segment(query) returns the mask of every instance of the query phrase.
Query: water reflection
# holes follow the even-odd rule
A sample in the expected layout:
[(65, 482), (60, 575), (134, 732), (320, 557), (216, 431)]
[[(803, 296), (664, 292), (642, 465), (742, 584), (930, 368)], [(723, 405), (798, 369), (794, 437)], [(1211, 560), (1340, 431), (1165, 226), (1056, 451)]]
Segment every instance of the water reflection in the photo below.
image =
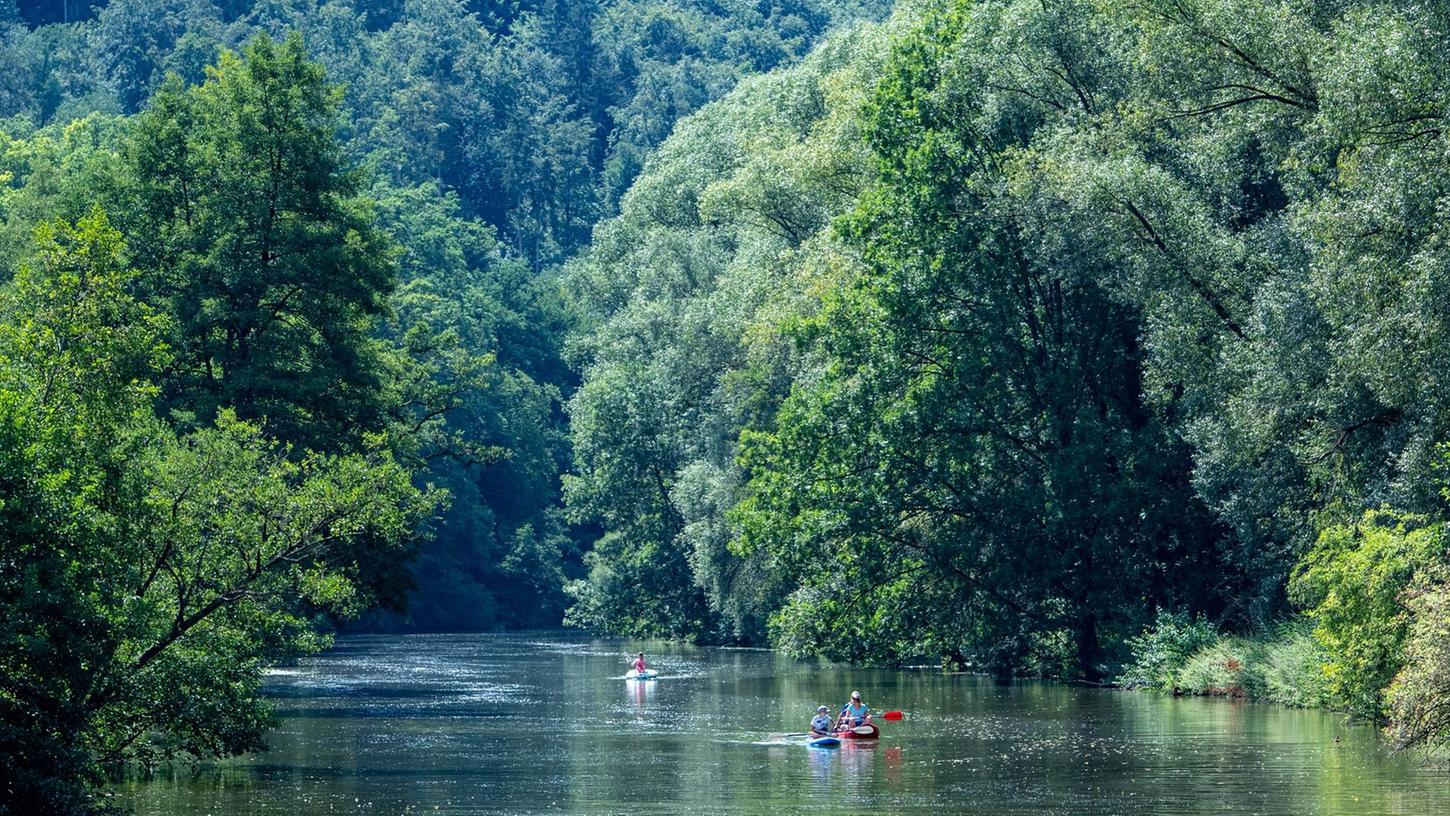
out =
[(636, 716), (642, 718), (647, 703), (654, 692), (658, 680), (625, 680), (626, 689), (631, 701), (634, 705), (636, 712)]
[[(873, 671), (794, 663), (770, 652), (649, 646), (659, 681), (623, 681), (622, 645), (550, 636), (347, 638), (327, 655), (272, 677), (270, 688), (283, 719), (270, 753), (121, 785), (119, 793), (142, 814), (239, 814), (274, 813), (605, 814), (971, 813), (1154, 816), (1161, 814), (1450, 814), (1450, 794), (1440, 773), (1382, 751), (1372, 730), (1347, 727), (1335, 716), (1226, 702), (1075, 689), (1038, 682), (999, 686), (983, 678), (922, 671)], [(767, 733), (802, 733), (818, 704), (836, 705), (854, 687), (876, 708), (906, 710), (905, 722), (881, 724), (882, 740), (827, 750), (806, 748), (803, 739), (761, 746)]]

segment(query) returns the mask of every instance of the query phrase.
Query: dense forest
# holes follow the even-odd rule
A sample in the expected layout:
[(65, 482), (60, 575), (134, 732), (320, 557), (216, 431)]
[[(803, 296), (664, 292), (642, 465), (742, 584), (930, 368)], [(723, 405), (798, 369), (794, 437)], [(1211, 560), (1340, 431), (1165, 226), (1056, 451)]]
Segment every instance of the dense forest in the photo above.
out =
[(272, 715), (259, 693), (266, 668), (324, 647), (338, 628), (449, 631), (575, 626), (626, 636), (771, 645), (796, 655), (888, 664), (926, 658), (949, 666), (1320, 705), (1386, 724), (1404, 746), (1450, 740), (1450, 544), (1450, 260), (1444, 236), (1450, 180), (1450, 8), (1347, 0), (905, 0), (894, 9), (865, 0), (482, 2), (455, 0), (118, 0), (24, 5), (0, 1), (0, 809), (0, 813), (86, 813), (106, 770), (261, 749)]
[(1446, 738), (1447, 458), (1445, 189), (1450, 13), (1438, 6), (1209, 0), (1044, 3), (1035, 1), (899, 5), (890, 22), (837, 32), (799, 64), (751, 80), (677, 127), (562, 279), (573, 325), (565, 356), (583, 379), (568, 403), (574, 464), (564, 483), (568, 510), (604, 532), (585, 557), (588, 579), (570, 585), (572, 622), (633, 635), (769, 642), (795, 654), (889, 663), (929, 656), (953, 665), (1330, 707), (1393, 724), (1401, 745)]

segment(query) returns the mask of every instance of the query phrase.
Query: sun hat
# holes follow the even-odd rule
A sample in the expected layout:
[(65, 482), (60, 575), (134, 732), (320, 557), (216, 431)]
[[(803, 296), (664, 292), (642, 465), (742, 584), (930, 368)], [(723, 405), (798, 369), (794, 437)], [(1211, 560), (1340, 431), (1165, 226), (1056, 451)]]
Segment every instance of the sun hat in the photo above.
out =
[(825, 705), (820, 705), (817, 710), (818, 712), (827, 711), (829, 710), (827, 706)]
[(860, 699), (861, 696), (859, 691), (852, 691), (850, 697), (853, 699)]

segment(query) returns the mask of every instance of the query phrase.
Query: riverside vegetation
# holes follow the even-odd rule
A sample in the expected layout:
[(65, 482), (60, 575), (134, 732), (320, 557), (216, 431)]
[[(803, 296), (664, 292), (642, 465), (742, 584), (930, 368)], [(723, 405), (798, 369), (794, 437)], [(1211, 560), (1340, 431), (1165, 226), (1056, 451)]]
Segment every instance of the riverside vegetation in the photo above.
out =
[(83, 12), (0, 9), (0, 703), (0, 812), (85, 813), (107, 768), (260, 749), (271, 715), (258, 690), (266, 667), (325, 646), (335, 626), (432, 630), (577, 625), (620, 635), (771, 644), (792, 653), (887, 664), (927, 656), (986, 669), (1327, 706), (1385, 725), (1404, 747), (1450, 740), (1450, 553), (1447, 549), (1450, 305), (1445, 205), (1450, 179), (1450, 8), (1347, 0), (914, 0), (892, 10), (844, 1), (763, 3), (113, 0)]

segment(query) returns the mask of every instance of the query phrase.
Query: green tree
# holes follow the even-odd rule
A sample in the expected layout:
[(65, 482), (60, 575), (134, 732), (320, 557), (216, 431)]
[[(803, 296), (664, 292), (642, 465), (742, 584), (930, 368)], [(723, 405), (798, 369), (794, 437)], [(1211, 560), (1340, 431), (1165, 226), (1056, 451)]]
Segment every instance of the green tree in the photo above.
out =
[(598, 228), (591, 251), (567, 268), (564, 279), (579, 324), (569, 349), (584, 379), (569, 405), (575, 469), (566, 479), (566, 499), (576, 521), (601, 525), (605, 533), (587, 557), (591, 575), (571, 588), (578, 600), (570, 620), (615, 632), (763, 641), (766, 619), (790, 579), (774, 572), (765, 553), (743, 555), (729, 548), (737, 530), (727, 514), (740, 498), (745, 474), (736, 462), (736, 439), (743, 428), (769, 423), (799, 364), (780, 327), (816, 303), (818, 289), (832, 285), (843, 258), (825, 228), (832, 213), (843, 210), (865, 179), (866, 153), (854, 116), (879, 61), (871, 44), (879, 29), (866, 27), (842, 33), (797, 67), (743, 83), (735, 93), (682, 122), (622, 202), (621, 215)]
[[(796, 649), (885, 661), (917, 653), (969, 654), (1003, 672), (1022, 667), (1099, 679), (1114, 647), (1154, 604), (1213, 610), (1220, 601), (1189, 563), (1234, 580), (1213, 550), (1222, 531), (1192, 493), (1189, 451), (1143, 400), (1140, 312), (1104, 285), (1105, 270), (1081, 235), (1039, 189), (1032, 138), (1059, 114), (1092, 118), (1117, 87), (1123, 67), (1115, 54), (1094, 46), (1102, 35), (1084, 7), (1004, 3), (999, 16), (964, 6), (935, 15), (898, 43), (866, 115), (868, 138), (878, 157), (879, 177), (839, 229), (867, 263), (864, 272), (801, 329), (801, 339), (825, 358), (821, 375), (786, 402), (773, 433), (751, 435), (744, 449), (752, 496), (743, 509), (747, 546), (768, 548), (806, 579), (776, 620), (777, 635)], [(1043, 94), (1002, 91), (1017, 63), (1008, 54), (1032, 54), (1034, 62), (1065, 62), (1070, 81)]]
[(19, 813), (76, 813), (89, 809), (99, 767), (132, 758), (150, 761), (179, 754), (207, 757), (258, 749), (271, 717), (259, 693), (264, 670), (274, 662), (325, 646), (311, 619), (322, 612), (347, 617), (371, 602), (358, 563), (338, 559), (360, 540), (400, 558), (437, 497), (412, 486), (411, 477), (376, 439), (357, 455), (333, 456), (296, 451), (269, 441), (225, 410), (213, 426), (179, 435), (154, 416), (152, 378), (168, 360), (167, 317), (129, 294), (136, 275), (124, 264), (122, 239), (98, 210), (75, 225), (48, 224), (39, 231), (39, 263), (23, 267), (0, 301), (0, 547), (0, 724), (0, 764), (5, 773), (0, 810)]
[[(93, 70), (108, 82), (125, 112), (137, 112), (161, 85), (167, 70), (173, 70), (193, 81), (201, 80), (200, 67), (213, 62), (219, 48), (220, 26), (216, 6), (205, 0), (116, 0), (105, 5), (88, 31)], [(187, 57), (201, 51), (202, 60), (199, 65)]]
[(558, 512), (560, 468), (568, 453), (559, 408), (563, 366), (554, 343), (562, 333), (560, 304), (522, 262), (502, 258), (492, 227), (463, 215), (456, 196), (443, 196), (433, 184), (379, 193), (379, 212), (400, 249), (401, 280), (389, 328), (410, 356), (399, 401), (433, 479), (446, 486), (454, 498), (412, 571), (418, 586), (408, 611), (410, 625), (427, 630), (490, 629), (502, 626), (557, 626), (563, 615), (562, 572), (567, 561), (578, 559)]
[(1421, 746), (1441, 748), (1450, 742), (1450, 716), (1443, 702), (1450, 694), (1450, 578), (1443, 563), (1421, 573), (1406, 591), (1405, 602), (1412, 618), (1402, 654), (1404, 665), (1388, 689), (1386, 695), (1391, 723), (1390, 732), (1397, 745), (1402, 748)]
[(1405, 646), (1414, 618), (1404, 604), (1404, 595), (1415, 580), (1436, 568), (1443, 568), (1449, 556), (1443, 525), (1418, 517), (1384, 511), (1371, 511), (1353, 525), (1335, 525), (1324, 530), (1297, 568), (1291, 584), (1296, 600), (1304, 606), (1315, 625), (1314, 634), (1331, 656), (1327, 671), (1334, 704), (1362, 717), (1380, 721), (1386, 716), (1385, 689), (1405, 665)]
[(260, 34), (240, 56), (224, 52), (205, 85), (187, 89), (174, 82), (163, 89), (137, 121), (126, 149), (117, 207), (148, 300), (163, 304), (175, 320), (175, 361), (165, 381), (167, 406), (194, 414), (203, 424), (226, 406), (284, 440), (337, 450), (358, 445), (364, 432), (382, 428), (385, 411), (379, 377), (382, 349), (373, 335), (396, 281), (393, 249), (360, 191), (360, 176), (344, 167), (335, 135), (338, 92), (324, 81), (321, 68), (308, 60), (298, 35), (278, 45)]

